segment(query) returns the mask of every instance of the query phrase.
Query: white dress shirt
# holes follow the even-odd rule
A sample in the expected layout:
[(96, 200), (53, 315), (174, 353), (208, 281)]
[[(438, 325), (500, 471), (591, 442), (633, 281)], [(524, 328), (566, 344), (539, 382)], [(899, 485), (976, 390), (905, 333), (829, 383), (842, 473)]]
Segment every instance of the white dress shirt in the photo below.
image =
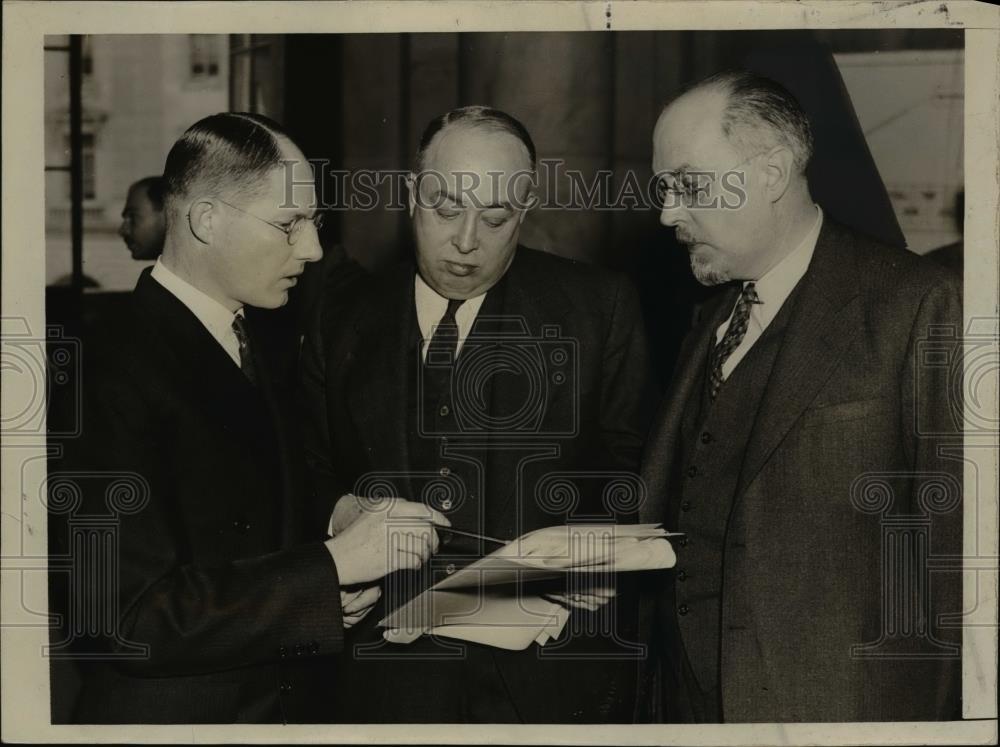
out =
[(239, 343), (232, 326), (236, 315), (243, 315), (242, 306), (235, 314), (219, 303), (171, 271), (158, 258), (151, 272), (152, 277), (191, 311), (221, 346), (238, 367), (241, 365)]
[[(426, 360), (427, 347), (432, 337), (434, 329), (440, 322), (447, 309), (448, 300), (432, 289), (417, 272), (415, 279), (415, 302), (417, 319), (422, 339), (421, 352), (422, 359)], [(459, 354), (486, 296), (486, 292), (476, 297), (467, 300), (456, 310), (456, 322), (458, 329), (458, 345), (455, 356)]]
[[(752, 305), (746, 333), (743, 339), (724, 363), (722, 369), (723, 380), (727, 379), (738, 364), (761, 336), (766, 328), (776, 316), (796, 285), (808, 269), (822, 225), (823, 215), (821, 208), (817, 205), (817, 217), (811, 229), (796, 248), (763, 276), (754, 283), (760, 303)], [(730, 317), (717, 329), (716, 344), (720, 343), (732, 320), (732, 311)]]

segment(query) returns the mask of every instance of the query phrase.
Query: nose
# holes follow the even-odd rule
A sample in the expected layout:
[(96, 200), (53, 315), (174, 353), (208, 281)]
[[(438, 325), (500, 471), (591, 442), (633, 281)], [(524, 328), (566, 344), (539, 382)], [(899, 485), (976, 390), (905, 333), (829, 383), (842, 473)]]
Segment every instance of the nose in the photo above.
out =
[(473, 251), (479, 247), (478, 228), (478, 217), (474, 211), (470, 210), (466, 210), (462, 218), (462, 222), (456, 235), (453, 239), (454, 246), (463, 254), (467, 254)]
[(314, 262), (321, 259), (323, 255), (322, 247), (319, 242), (318, 233), (314, 225), (309, 225), (300, 235), (294, 246), (294, 256), (298, 259), (305, 262)]

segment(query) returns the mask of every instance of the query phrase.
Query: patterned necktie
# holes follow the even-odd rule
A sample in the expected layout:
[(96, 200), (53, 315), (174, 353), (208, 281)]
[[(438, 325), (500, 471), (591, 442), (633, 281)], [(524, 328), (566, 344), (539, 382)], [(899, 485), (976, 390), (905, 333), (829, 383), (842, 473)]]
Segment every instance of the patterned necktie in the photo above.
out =
[(437, 365), (454, 362), (457, 356), (457, 348), (459, 336), (456, 315), (458, 309), (465, 301), (450, 299), (444, 314), (435, 328), (427, 349), (425, 360)]
[(254, 361), (245, 319), (242, 315), (238, 314), (234, 316), (232, 327), (238, 342), (240, 359), (240, 367), (244, 374), (251, 383), (256, 384), (257, 380)]
[(747, 330), (751, 309), (754, 304), (759, 304), (760, 300), (756, 292), (754, 282), (748, 282), (744, 286), (734, 309), (730, 323), (722, 339), (715, 347), (712, 354), (713, 364), (710, 376), (710, 398), (714, 401), (723, 382), (723, 365), (744, 339)]

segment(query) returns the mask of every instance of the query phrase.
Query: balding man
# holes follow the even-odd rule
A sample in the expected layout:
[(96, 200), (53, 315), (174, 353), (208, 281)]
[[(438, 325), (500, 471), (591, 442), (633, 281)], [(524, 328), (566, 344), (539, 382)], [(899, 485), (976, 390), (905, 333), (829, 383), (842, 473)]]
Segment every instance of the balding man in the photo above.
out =
[[(643, 691), (654, 718), (686, 722), (927, 720), (960, 718), (960, 631), (941, 616), (961, 613), (961, 584), (955, 569), (930, 572), (931, 564), (961, 556), (961, 458), (961, 435), (952, 417), (955, 338), (961, 331), (960, 289), (941, 269), (915, 255), (885, 246), (837, 223), (812, 201), (805, 173), (812, 146), (809, 122), (795, 99), (778, 83), (739, 70), (709, 78), (665, 107), (653, 134), (653, 168), (661, 179), (662, 221), (688, 249), (693, 274), (704, 285), (719, 285), (721, 292), (704, 306), (682, 349), (672, 384), (647, 443), (642, 470), (650, 497), (644, 518), (683, 532), (676, 569), (663, 573), (653, 627), (661, 652)], [(921, 349), (936, 345), (934, 361)]]
[[(276, 123), (255, 114), (223, 113), (198, 121), (172, 146), (164, 171), (167, 230), (162, 258), (141, 276), (134, 293), (130, 329), (116, 344), (116, 353), (91, 372), (96, 388), (84, 414), (87, 470), (121, 476), (135, 487), (135, 505), (122, 506), (113, 547), (94, 557), (79, 558), (78, 577), (85, 580), (113, 562), (112, 587), (89, 588), (81, 579), (75, 604), (108, 610), (111, 633), (98, 643), (96, 662), (87, 664), (76, 720), (87, 723), (172, 723), (314, 721), (323, 719), (329, 706), (329, 655), (341, 650), (344, 628), (358, 621), (379, 596), (377, 588), (347, 595), (340, 586), (372, 582), (399, 568), (419, 566), (437, 545), (429, 521), (448, 522), (425, 506), (398, 501), (366, 513), (331, 540), (325, 535), (326, 517), (313, 521), (300, 489), (296, 441), (281, 394), (272, 384), (245, 308), (271, 309), (283, 306), (307, 263), (320, 259), (311, 165)], [(105, 515), (104, 494), (87, 494), (86, 514)], [(393, 519), (407, 519), (402, 540)]]
[[(439, 578), (497, 548), (496, 539), (512, 539), (533, 529), (570, 522), (634, 520), (638, 492), (628, 495), (626, 472), (636, 469), (644, 431), (647, 358), (636, 296), (625, 277), (518, 245), (520, 228), (534, 200), (535, 147), (524, 125), (504, 111), (471, 105), (434, 118), (424, 131), (410, 183), (409, 204), (416, 246), (415, 260), (364, 280), (338, 302), (343, 311), (329, 313), (310, 340), (304, 362), (313, 427), (306, 447), (321, 493), (336, 503), (333, 532), (359, 509), (355, 498), (377, 488), (438, 508), (460, 531), (420, 573), (400, 573), (387, 578), (378, 611), (353, 630), (337, 675), (342, 683), (334, 718), (348, 722), (586, 723), (631, 720), (637, 650), (618, 622), (628, 625), (636, 616), (621, 603), (607, 605), (612, 588), (567, 591), (562, 582), (548, 590), (575, 608), (563, 638), (543, 649), (512, 650), (424, 637), (406, 645), (385, 642), (376, 622)], [(616, 479), (624, 479), (624, 501), (606, 488)]]

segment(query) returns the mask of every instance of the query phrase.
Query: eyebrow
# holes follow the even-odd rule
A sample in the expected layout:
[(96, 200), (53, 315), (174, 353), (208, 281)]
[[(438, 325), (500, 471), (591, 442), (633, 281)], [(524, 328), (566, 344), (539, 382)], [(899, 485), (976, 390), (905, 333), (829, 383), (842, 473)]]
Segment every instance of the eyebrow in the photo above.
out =
[[(446, 198), (459, 207), (465, 207), (465, 204), (450, 192), (445, 192), (437, 191), (433, 196), (435, 199), (443, 194)], [(504, 209), (513, 211), (513, 208), (511, 204), (506, 202), (500, 202), (482, 206), (481, 209), (487, 210), (490, 209)]]

